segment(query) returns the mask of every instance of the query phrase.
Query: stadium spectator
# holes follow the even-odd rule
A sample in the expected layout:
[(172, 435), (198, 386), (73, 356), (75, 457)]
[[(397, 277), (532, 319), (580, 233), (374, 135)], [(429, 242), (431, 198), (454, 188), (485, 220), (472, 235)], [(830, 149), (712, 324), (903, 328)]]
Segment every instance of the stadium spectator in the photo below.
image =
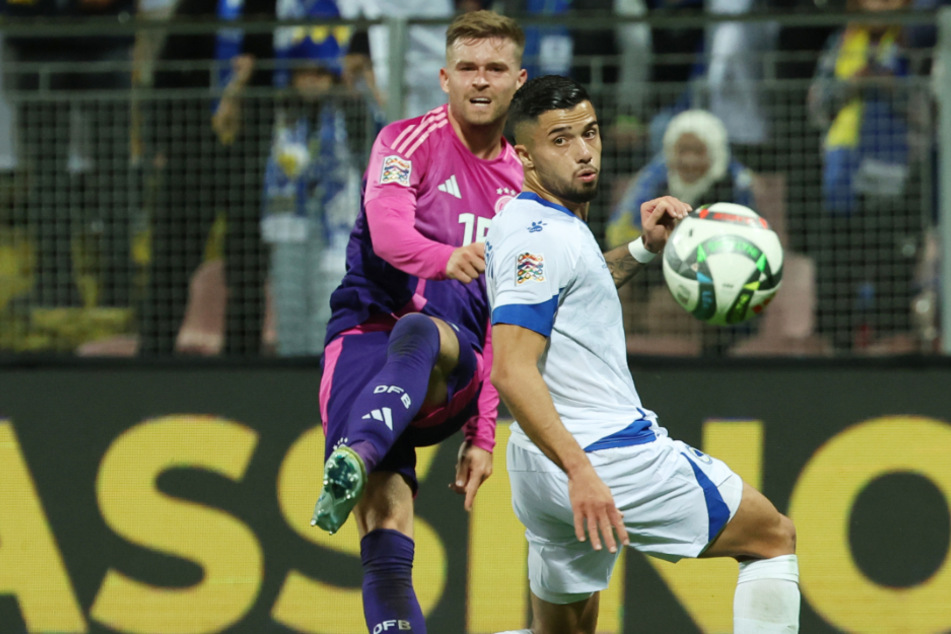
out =
[[(402, 88), (404, 92), (403, 109), (398, 116), (404, 117), (427, 111), (444, 104), (444, 96), (438, 84), (435, 80), (443, 63), (446, 26), (438, 24), (414, 24), (409, 26), (406, 35), (405, 75), (402, 79)], [(363, 18), (370, 19), (390, 18), (405, 19), (426, 19), (445, 18), (447, 23), (454, 16), (455, 8), (453, 0), (403, 0), (396, 2), (389, 0), (347, 0), (338, 4), (343, 17), (349, 19)], [(369, 27), (369, 45), (375, 77), (382, 94), (396, 94), (395, 79), (390, 77), (390, 55), (389, 24)]]
[(645, 202), (663, 195), (672, 195), (692, 205), (708, 202), (726, 201), (753, 207), (752, 186), (752, 172), (733, 157), (725, 126), (716, 116), (706, 111), (696, 109), (683, 112), (671, 119), (663, 136), (663, 149), (637, 174), (630, 180), (611, 216), (607, 230), (607, 243), (611, 247), (627, 243), (641, 234), (640, 206)]
[[(752, 172), (732, 156), (725, 126), (715, 115), (703, 110), (688, 110), (672, 118), (663, 136), (663, 149), (629, 181), (612, 213), (607, 226), (606, 244), (610, 247), (626, 244), (642, 234), (640, 208), (645, 202), (668, 194), (694, 206), (721, 201), (754, 207)], [(631, 317), (641, 311), (652, 289), (663, 284), (661, 271), (654, 268), (620, 291), (626, 314)], [(747, 324), (733, 327), (702, 326), (702, 347), (704, 353), (723, 354), (740, 337), (749, 334), (751, 325)], [(630, 328), (635, 331), (639, 327), (632, 324)]]
[(285, 59), (292, 63), (290, 97), (279, 111), (272, 149), (265, 174), (263, 237), (271, 246), (270, 286), (276, 313), (277, 353), (282, 356), (321, 354), (330, 312), (330, 295), (345, 273), (346, 245), (360, 203), (358, 162), (362, 154), (354, 145), (368, 126), (367, 114), (378, 110), (379, 105), (364, 102), (367, 96), (347, 90), (342, 77), (345, 42), (339, 42), (331, 32), (297, 29)]
[[(15, 86), (11, 87), (9, 79), (3, 72), (0, 76), (0, 193), (0, 223), (7, 224), (13, 219), (14, 211), (19, 205), (13, 201), (18, 197), (14, 193), (20, 186), (21, 167), (19, 157), (18, 128), (18, 113), (12, 98), (12, 93), (15, 93)], [(4, 34), (0, 34), (0, 66), (6, 68), (10, 55)]]
[[(619, 61), (616, 85), (618, 90), (618, 108), (621, 116), (630, 118), (632, 123), (640, 126), (646, 114), (646, 108), (649, 101), (652, 59), (652, 37), (650, 25), (643, 23), (624, 23), (616, 28), (615, 37)], [(646, 0), (613, 0), (612, 9), (617, 16), (630, 17), (645, 17), (648, 13), (648, 4)]]
[[(775, 73), (770, 64), (774, 64), (779, 26), (775, 21), (728, 21), (709, 24), (704, 35), (706, 63), (703, 73), (704, 89), (707, 93), (706, 108), (720, 119), (726, 128), (734, 154), (746, 165), (758, 173), (773, 171), (776, 161), (776, 144), (770, 105), (770, 91), (763, 80)], [(767, 3), (763, 0), (705, 0), (705, 10), (710, 15), (737, 15), (752, 14)]]
[[(526, 41), (525, 50), (525, 67), (530, 78), (548, 74), (572, 75), (575, 44), (575, 37), (566, 24), (554, 24), (552, 25), (529, 26), (525, 28)], [(564, 15), (571, 10), (571, 0), (523, 0), (518, 7), (518, 12), (531, 16), (549, 16)]]
[[(855, 20), (830, 37), (809, 90), (808, 105), (815, 124), (823, 130), (822, 216), (815, 256), (821, 273), (818, 279), (818, 324), (820, 333), (831, 336), (836, 349), (847, 350), (867, 347), (874, 339), (908, 333), (910, 326), (912, 283), (916, 255), (925, 219), (907, 201), (911, 169), (909, 105), (915, 93), (903, 40), (904, 28), (897, 24)], [(876, 12), (904, 9), (910, 0), (854, 0), (848, 4), (853, 11)]]
[[(0, 230), (16, 227), (18, 231), (25, 231), (27, 224), (24, 209), (28, 189), (27, 184), (28, 180), (21, 155), (19, 128), (19, 113), (15, 99), (16, 94), (15, 83), (11, 86), (9, 73), (0, 73)], [(11, 54), (3, 34), (0, 34), (0, 66), (7, 69)], [(25, 266), (22, 270), (32, 278), (32, 266)], [(22, 295), (29, 294), (31, 288), (21, 289), (16, 293)]]
[[(662, 105), (650, 123), (652, 141), (656, 144), (671, 117), (688, 108), (703, 108), (718, 116), (726, 127), (735, 151), (747, 165), (759, 172), (773, 170), (774, 138), (768, 100), (769, 92), (760, 82), (770, 74), (777, 42), (778, 25), (770, 20), (713, 21), (704, 28), (654, 28), (656, 67), (654, 72), (655, 88)], [(763, 0), (668, 0), (658, 3), (652, 12), (658, 15), (674, 13), (716, 16), (753, 14), (763, 4)]]
[[(129, 125), (127, 93), (130, 83), (131, 37), (80, 31), (75, 36), (19, 35), (7, 37), (5, 57), (16, 69), (12, 88), (18, 92), (44, 97), (39, 100), (24, 100), (19, 102), (19, 156), (30, 179), (31, 186), (26, 205), (29, 222), (35, 229), (38, 252), (35, 303), (46, 306), (105, 305), (128, 308), (131, 285), (129, 202)], [(134, 13), (134, 0), (25, 0), (19, 1), (3, 0), (0, 11), (6, 17), (90, 18), (124, 20)], [(81, 234), (90, 238), (84, 255), (99, 262), (87, 285), (78, 285), (80, 264), (71, 257)], [(69, 99), (66, 94), (110, 90), (110, 95), (98, 101)], [(44, 64), (73, 62), (74, 68), (49, 70)]]
[[(248, 355), (260, 352), (263, 315), (266, 255), (259, 229), (264, 167), (269, 150), (273, 117), (269, 99), (255, 99), (248, 91), (272, 86), (273, 72), (266, 66), (273, 58), (273, 35), (224, 28), (220, 34), (142, 31), (140, 46), (155, 50), (154, 72), (142, 74), (142, 81), (156, 90), (152, 111), (150, 147), (160, 168), (161, 187), (151, 223), (152, 245), (148, 285), (140, 316), (140, 355), (171, 355), (186, 306), (189, 278), (203, 259), (208, 236), (220, 214), (225, 218), (224, 256), (227, 291), (225, 354)], [(206, 19), (275, 18), (274, 0), (248, 0), (242, 3), (211, 0), (181, 0), (154, 4), (149, 15), (156, 19)], [(217, 99), (207, 99), (211, 90)]]
[[(682, 26), (673, 21), (666, 25), (653, 27), (651, 36), (652, 50), (652, 96), (659, 121), (651, 125), (663, 130), (671, 114), (689, 107), (689, 94), (686, 90), (690, 80), (698, 76), (702, 68), (702, 55), (704, 48), (704, 30), (702, 26)], [(703, 15), (704, 0), (652, 0), (649, 4), (649, 15), (660, 17), (698, 17)]]
[[(523, 15), (531, 19), (559, 17), (558, 22), (544, 22), (525, 27), (526, 38), (525, 65), (529, 78), (553, 73), (570, 76), (583, 83), (599, 86), (616, 85), (621, 93), (625, 112), (640, 115), (647, 95), (650, 66), (650, 26), (637, 23), (622, 23), (615, 28), (588, 28), (583, 24), (575, 24), (572, 19), (582, 8), (568, 0), (500, 0), (499, 4), (508, 15)], [(583, 16), (618, 16), (634, 17), (647, 15), (647, 6), (644, 0), (590, 0), (583, 5)]]

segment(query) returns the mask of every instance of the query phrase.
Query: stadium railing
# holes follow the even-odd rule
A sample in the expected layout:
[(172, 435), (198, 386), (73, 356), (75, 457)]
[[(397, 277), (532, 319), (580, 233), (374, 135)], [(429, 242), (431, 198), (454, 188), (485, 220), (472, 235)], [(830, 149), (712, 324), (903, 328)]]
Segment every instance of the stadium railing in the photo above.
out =
[[(903, 147), (902, 189), (889, 191), (882, 176), (872, 179), (863, 201), (884, 190), (888, 199), (859, 211), (832, 212), (823, 193), (824, 135), (829, 124), (810, 103), (817, 65), (826, 42), (848, 22), (869, 23), (869, 15), (829, 12), (724, 16), (654, 13), (642, 18), (594, 14), (519, 18), (532, 37), (567, 34), (573, 45), (564, 70), (586, 84), (598, 107), (604, 145), (602, 191), (589, 216), (592, 230), (607, 248), (612, 214), (627, 187), (661, 151), (665, 124), (680, 110), (710, 109), (726, 122), (733, 156), (748, 167), (753, 205), (779, 233), (787, 253), (783, 287), (766, 313), (747, 325), (725, 330), (705, 326), (677, 306), (664, 286), (659, 265), (623, 293), (630, 354), (686, 355), (851, 356), (938, 355), (948, 353), (949, 310), (940, 310), (951, 281), (948, 258), (939, 258), (951, 243), (951, 194), (937, 184), (949, 181), (951, 161), (937, 161), (951, 144), (949, 116), (937, 116), (951, 88), (935, 78), (951, 49), (951, 13), (916, 12), (889, 14), (889, 21), (900, 25), (908, 75), (878, 93), (903, 124), (902, 137), (877, 140)], [(261, 215), (263, 182), (248, 184), (239, 196), (178, 231), (190, 237), (176, 257), (198, 259), (185, 284), (161, 286), (167, 271), (153, 266), (156, 216), (189, 185), (172, 178), (163, 143), (184, 138), (184, 155), (202, 168), (224, 170), (221, 181), (234, 181), (251, 162), (263, 170), (277, 114), (287, 104), (287, 92), (273, 87), (250, 88), (244, 96), (245, 133), (257, 140), (257, 155), (219, 159), (207, 128), (189, 137), (161, 127), (162, 110), (176, 109), (179, 121), (210, 122), (211, 107), (221, 93), (212, 87), (220, 67), (212, 60), (160, 61), (134, 68), (130, 57), (78, 62), (68, 51), (59, 58), (25, 62), (17, 43), (26, 39), (185, 33), (214, 37), (221, 25), (211, 22), (7, 20), (3, 26), (3, 84), (0, 90), (0, 354), (137, 355), (140, 330), (149, 302), (181, 301), (186, 311), (173, 324), (179, 353), (218, 355), (226, 350), (224, 234), (250, 236)], [(248, 356), (276, 355), (275, 307), (266, 294), (230, 289), (229, 316), (265, 315), (247, 322), (256, 341)], [(389, 77), (407, 77), (408, 29), (414, 25), (440, 25), (437, 20), (334, 21), (353, 30), (384, 27), (391, 35), (385, 62)], [(162, 90), (142, 81), (130, 88), (132, 73), (193, 70), (207, 75), (208, 88)], [(390, 81), (382, 108), (388, 120), (407, 115), (410, 86)], [(702, 41), (715, 42), (717, 27), (737, 28), (733, 37), (756, 39), (725, 54), (702, 49)], [(249, 34), (296, 26), (321, 27), (331, 23), (249, 20), (227, 25)], [(364, 154), (373, 140), (370, 105), (350, 99), (346, 106), (366, 124), (356, 144)], [(537, 72), (560, 71), (550, 58), (538, 58), (530, 49), (524, 63)], [(246, 265), (249, 280), (267, 280), (267, 260), (250, 258)], [(258, 69), (277, 70), (275, 60), (258, 60)], [(653, 52), (643, 46), (645, 32), (654, 38)], [(234, 307), (245, 296), (258, 304)], [(200, 186), (190, 194), (208, 201)], [(726, 196), (721, 188), (705, 195)]]

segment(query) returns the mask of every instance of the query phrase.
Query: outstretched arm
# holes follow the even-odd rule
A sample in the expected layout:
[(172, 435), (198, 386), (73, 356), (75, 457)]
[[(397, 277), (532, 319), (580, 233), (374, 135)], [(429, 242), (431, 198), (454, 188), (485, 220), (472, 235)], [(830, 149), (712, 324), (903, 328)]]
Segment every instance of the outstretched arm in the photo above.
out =
[(229, 82), (225, 88), (217, 108), (212, 117), (212, 127), (218, 138), (225, 145), (231, 145), (240, 131), (242, 110), (242, 94), (252, 75), (256, 59), (250, 54), (241, 54), (231, 60), (233, 73)]
[(486, 338), (483, 348), (482, 388), (477, 403), (477, 413), (465, 424), (464, 433), (466, 441), (490, 453), (495, 449), (495, 433), (498, 413), (499, 395), (495, 387), (491, 382), (491, 372), (493, 363), (494, 351), (492, 340), (491, 324), (486, 323)]
[(475, 445), (469, 440), (465, 440), (460, 447), (457, 458), (455, 481), (449, 486), (453, 491), (465, 496), (464, 507), (467, 512), (472, 510), (476, 493), (483, 482), (491, 476), (493, 469), (493, 453)]
[(615, 248), (605, 253), (604, 257), (616, 285), (619, 288), (642, 270), (664, 247), (677, 222), (686, 217), (692, 207), (671, 196), (666, 196), (645, 202), (641, 206), (643, 234), (631, 242)]
[(477, 412), (464, 426), (464, 440), (458, 455), (455, 480), (450, 486), (453, 491), (466, 496), (464, 506), (467, 511), (471, 511), (476, 493), (483, 482), (491, 476), (493, 470), (492, 453), (495, 446), (495, 434), (498, 412), (499, 394), (490, 381), (493, 356), (491, 333), (489, 329), (483, 349), (482, 387), (477, 404)]
[(602, 539), (612, 553), (617, 551), (616, 533), (622, 544), (627, 545), (629, 541), (621, 513), (616, 507), (610, 490), (598, 476), (583, 450), (561, 421), (556, 411), (549, 391), (537, 367), (537, 363), (545, 349), (547, 340), (543, 335), (522, 327), (508, 324), (498, 324), (493, 327), (495, 356), (492, 373), (492, 380), (505, 403), (529, 438), (568, 475), (569, 495), (573, 511), (576, 537), (583, 542), (590, 536), (593, 549), (602, 549)]
[(459, 248), (435, 241), (421, 234), (415, 227), (416, 200), (411, 191), (407, 190), (399, 195), (380, 197), (367, 202), (366, 215), (373, 243), (374, 252), (391, 265), (405, 272), (423, 279), (434, 280), (454, 279), (467, 283), (477, 278), (485, 269), (484, 243), (473, 243)]

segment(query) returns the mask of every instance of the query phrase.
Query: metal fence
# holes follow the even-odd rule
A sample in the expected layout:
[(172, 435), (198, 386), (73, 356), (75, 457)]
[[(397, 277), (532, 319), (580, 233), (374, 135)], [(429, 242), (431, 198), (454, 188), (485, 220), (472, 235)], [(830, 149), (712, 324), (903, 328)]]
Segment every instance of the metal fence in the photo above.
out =
[[(166, 60), (160, 40), (177, 34), (214, 41), (214, 23), (124, 24), (8, 23), (4, 28), (0, 126), (0, 353), (50, 352), (87, 355), (232, 354), (248, 356), (318, 354), (328, 310), (325, 297), (343, 272), (338, 227), (351, 223), (358, 206), (358, 180), (380, 119), (401, 117), (417, 89), (439, 92), (435, 75), (428, 86), (405, 64), (413, 44), (405, 20), (330, 24), (389, 29), (388, 76), (413, 79), (391, 83), (379, 102), (365, 86), (332, 85), (316, 105), (292, 89), (261, 80), (244, 91), (235, 127), (212, 118), (225, 93), (216, 84), (223, 68), (209, 58)], [(637, 233), (624, 210), (646, 192), (673, 193), (696, 205), (721, 199), (748, 203), (772, 223), (785, 245), (784, 286), (764, 315), (745, 325), (725, 329), (702, 324), (676, 305), (663, 283), (659, 265), (622, 292), (631, 354), (690, 355), (881, 355), (942, 353), (939, 192), (937, 185), (938, 125), (934, 55), (937, 30), (934, 13), (895, 16), (894, 46), (876, 48), (853, 38), (838, 53), (822, 51), (850, 20), (872, 25), (859, 14), (720, 17), (654, 15), (642, 20), (612, 16), (571, 16), (569, 29), (556, 19), (522, 19), (539, 49), (529, 49), (524, 64), (533, 72), (567, 72), (587, 85), (600, 114), (604, 147), (601, 196), (593, 204), (590, 225), (606, 247)], [(717, 135), (683, 114), (698, 110), (711, 112), (725, 124), (731, 160), (725, 171), (690, 183), (674, 162), (690, 160), (689, 150), (664, 151), (667, 127), (700, 137), (701, 163), (717, 163)], [(330, 127), (340, 131), (334, 161), (311, 142), (294, 136), (299, 120), (315, 125), (330, 112)], [(343, 195), (331, 200), (315, 184), (334, 167)], [(848, 56), (869, 56), (878, 75), (848, 82), (862, 65)], [(285, 23), (243, 23), (245, 33), (268, 35)], [(272, 59), (258, 59), (255, 72), (269, 77), (282, 68)]]

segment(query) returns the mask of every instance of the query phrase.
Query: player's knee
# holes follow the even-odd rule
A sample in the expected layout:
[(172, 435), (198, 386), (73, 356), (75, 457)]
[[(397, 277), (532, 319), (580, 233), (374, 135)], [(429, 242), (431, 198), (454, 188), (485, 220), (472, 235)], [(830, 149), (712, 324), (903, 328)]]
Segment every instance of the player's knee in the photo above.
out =
[(783, 549), (788, 554), (794, 554), (796, 551), (796, 542), (797, 538), (795, 525), (791, 519), (784, 515), (780, 514), (779, 539)]
[(413, 352), (419, 352), (421, 348), (432, 351), (434, 357), (439, 351), (440, 336), (438, 326), (430, 317), (419, 313), (412, 313), (404, 316), (397, 321), (390, 335), (388, 346), (388, 355), (403, 355)]
[(795, 554), (796, 546), (796, 533), (795, 526), (790, 518), (780, 513), (776, 512), (774, 517), (767, 526), (768, 530), (763, 533), (765, 537), (759, 557), (766, 558)]

